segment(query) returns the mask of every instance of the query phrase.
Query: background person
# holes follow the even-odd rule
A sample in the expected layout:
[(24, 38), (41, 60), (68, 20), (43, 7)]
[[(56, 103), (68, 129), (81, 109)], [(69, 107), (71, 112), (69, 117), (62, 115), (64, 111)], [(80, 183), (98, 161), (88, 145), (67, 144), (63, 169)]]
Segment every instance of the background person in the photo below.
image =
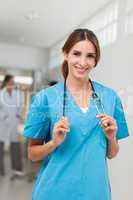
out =
[(19, 140), (18, 127), (20, 121), (21, 105), (22, 100), (20, 95), (20, 91), (15, 89), (14, 78), (13, 76), (8, 74), (9, 75), (6, 75), (2, 85), (2, 88), (0, 92), (0, 171), (1, 175), (5, 175), (4, 153), (4, 147), (6, 144), (10, 144), (10, 149), (9, 151), (11, 160), (11, 164), (12, 174), (11, 179), (15, 178), (16, 177), (24, 175), (23, 168), (22, 155), (21, 144)]

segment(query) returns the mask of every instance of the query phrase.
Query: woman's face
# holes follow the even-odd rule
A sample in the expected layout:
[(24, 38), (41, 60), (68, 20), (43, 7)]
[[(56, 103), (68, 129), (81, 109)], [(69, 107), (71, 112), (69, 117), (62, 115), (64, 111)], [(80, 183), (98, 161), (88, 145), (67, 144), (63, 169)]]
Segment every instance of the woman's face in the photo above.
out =
[(15, 83), (14, 84), (14, 79), (13, 78), (11, 79), (7, 82), (6, 87), (9, 91), (10, 90), (14, 89)]
[(70, 53), (63, 55), (65, 56), (65, 60), (67, 60), (69, 69), (69, 75), (77, 79), (88, 79), (88, 75), (89, 73), (95, 65), (96, 51), (94, 46), (91, 42), (87, 40), (83, 40), (75, 44), (69, 52)]

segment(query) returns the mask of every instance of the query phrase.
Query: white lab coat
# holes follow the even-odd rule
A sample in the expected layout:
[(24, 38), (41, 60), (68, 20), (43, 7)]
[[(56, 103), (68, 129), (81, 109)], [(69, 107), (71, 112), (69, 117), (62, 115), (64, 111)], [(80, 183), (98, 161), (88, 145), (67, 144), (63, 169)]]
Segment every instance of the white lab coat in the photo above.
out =
[(9, 144), (11, 142), (17, 142), (19, 137), (18, 130), (19, 118), (22, 106), (22, 98), (19, 90), (15, 90), (15, 88), (12, 92), (10, 96), (6, 88), (5, 88), (0, 91), (0, 141), (4, 142), (7, 144)]

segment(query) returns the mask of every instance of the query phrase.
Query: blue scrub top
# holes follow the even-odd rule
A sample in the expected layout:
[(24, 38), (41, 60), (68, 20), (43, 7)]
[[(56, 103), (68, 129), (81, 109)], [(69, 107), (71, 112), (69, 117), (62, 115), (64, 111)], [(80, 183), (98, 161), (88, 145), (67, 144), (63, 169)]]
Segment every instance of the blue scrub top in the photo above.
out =
[[(108, 171), (106, 158), (107, 144), (107, 139), (99, 123), (99, 119), (95, 116), (101, 112), (97, 108), (93, 99), (90, 100), (88, 111), (85, 114), (76, 103), (70, 91), (67, 89), (65, 112), (70, 124), (70, 133), (67, 134), (64, 142), (53, 151), (46, 159), (42, 166), (33, 189), (32, 200), (100, 200), (111, 200), (111, 191), (108, 176)], [(54, 124), (62, 117), (63, 109), (63, 92), (64, 82), (59, 82), (58, 84), (41, 91), (36, 95), (31, 105), (25, 126), (24, 133), (25, 137), (33, 139), (40, 139), (46, 142), (49, 141), (52, 136)], [(93, 81), (93, 84), (97, 94), (100, 98), (106, 114), (114, 117), (117, 122), (118, 128), (117, 135), (117, 139), (121, 139), (128, 136), (128, 130), (120, 98), (118, 96), (113, 90)]]

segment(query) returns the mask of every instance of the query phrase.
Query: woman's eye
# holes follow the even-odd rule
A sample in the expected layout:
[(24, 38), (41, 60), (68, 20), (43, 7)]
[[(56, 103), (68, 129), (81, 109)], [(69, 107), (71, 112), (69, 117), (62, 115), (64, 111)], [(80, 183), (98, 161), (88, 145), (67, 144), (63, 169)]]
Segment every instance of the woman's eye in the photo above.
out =
[(80, 55), (80, 52), (74, 52), (73, 55), (78, 56)]
[(87, 54), (89, 55), (86, 57), (91, 58), (95, 59), (96, 57), (96, 56), (92, 54)]

